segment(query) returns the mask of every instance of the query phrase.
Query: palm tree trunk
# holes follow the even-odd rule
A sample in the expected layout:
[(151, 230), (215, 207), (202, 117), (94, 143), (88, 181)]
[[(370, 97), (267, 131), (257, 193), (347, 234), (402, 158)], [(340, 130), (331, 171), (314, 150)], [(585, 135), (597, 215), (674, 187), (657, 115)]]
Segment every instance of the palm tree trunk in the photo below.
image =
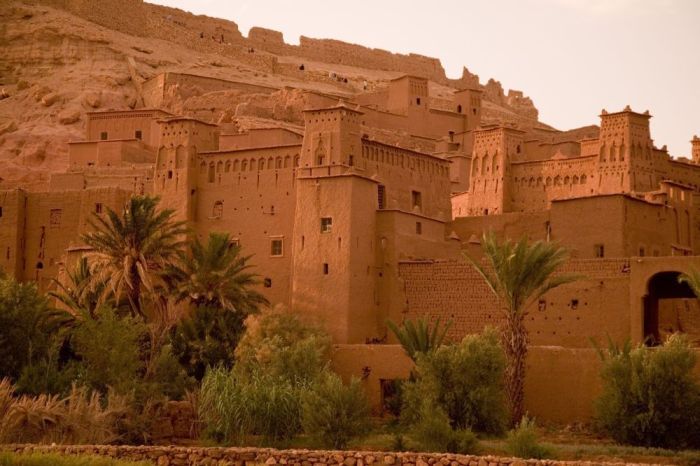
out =
[(507, 360), (507, 365), (505, 377), (506, 390), (509, 405), (511, 424), (514, 428), (518, 424), (524, 415), (524, 389), (525, 367), (527, 352), (527, 334), (524, 323), (524, 317), (521, 312), (513, 311), (508, 313), (506, 323), (503, 329), (503, 342)]

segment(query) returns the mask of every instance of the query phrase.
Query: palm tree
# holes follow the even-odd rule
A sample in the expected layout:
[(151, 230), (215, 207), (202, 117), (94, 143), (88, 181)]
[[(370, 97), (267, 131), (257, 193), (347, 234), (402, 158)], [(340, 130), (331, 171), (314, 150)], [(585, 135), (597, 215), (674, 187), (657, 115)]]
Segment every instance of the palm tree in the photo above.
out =
[(687, 283), (695, 295), (696, 297), (700, 298), (700, 271), (695, 268), (691, 268), (688, 273), (681, 274), (678, 278), (678, 283)]
[(92, 318), (95, 318), (95, 313), (104, 290), (104, 283), (91, 284), (91, 272), (86, 257), (81, 257), (74, 268), (66, 273), (67, 280), (63, 283), (57, 279), (52, 280), (56, 287), (56, 291), (49, 291), (48, 294), (59, 302), (63, 304), (66, 308), (77, 316), (87, 314)]
[(168, 279), (178, 302), (188, 301), (198, 307), (204, 306), (238, 312), (244, 315), (256, 312), (261, 305), (267, 305), (268, 301), (259, 293), (251, 288), (258, 283), (256, 275), (247, 271), (252, 267), (248, 263), (251, 256), (243, 256), (239, 246), (233, 244), (228, 234), (218, 233), (210, 233), (207, 243), (203, 245), (198, 238), (191, 243), (188, 254), (180, 254), (179, 261), (168, 268)]
[(577, 280), (579, 276), (568, 274), (554, 274), (555, 270), (568, 260), (568, 252), (554, 243), (539, 241), (530, 244), (525, 237), (516, 242), (508, 240), (499, 241), (491, 231), (483, 236), (482, 245), (489, 266), (486, 267), (467, 256), (468, 259), (484, 279), (500, 303), (502, 313), (505, 320), (502, 330), (502, 339), (508, 363), (505, 379), (512, 424), (516, 426), (524, 416), (524, 390), (525, 364), (528, 348), (528, 337), (525, 320), (529, 306), (549, 291), (561, 285)]
[(106, 218), (95, 214), (89, 225), (95, 230), (82, 236), (83, 241), (94, 249), (86, 255), (90, 266), (90, 280), (93, 290), (104, 284), (100, 299), (100, 304), (112, 295), (118, 302), (124, 295), (128, 300), (130, 309), (133, 315), (138, 315), (148, 320), (143, 307), (144, 292), (154, 299), (163, 273), (168, 265), (175, 260), (184, 244), (185, 235), (187, 231), (183, 222), (173, 221), (174, 210), (168, 209), (157, 211), (158, 197), (144, 196), (133, 196), (120, 214), (111, 209), (107, 209)]
[(438, 318), (431, 329), (427, 320), (422, 318), (418, 318), (415, 323), (407, 318), (399, 328), (392, 320), (387, 321), (387, 325), (397, 338), (408, 356), (415, 362), (418, 353), (428, 354), (434, 351), (442, 345), (448, 331), (453, 321), (449, 321), (440, 329), (440, 319)]

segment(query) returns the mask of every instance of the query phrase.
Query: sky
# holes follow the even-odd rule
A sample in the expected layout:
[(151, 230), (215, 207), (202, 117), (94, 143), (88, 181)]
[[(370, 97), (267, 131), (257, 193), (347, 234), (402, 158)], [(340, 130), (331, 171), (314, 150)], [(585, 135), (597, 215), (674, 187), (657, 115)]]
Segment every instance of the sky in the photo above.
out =
[(448, 77), (459, 78), (464, 65), (485, 84), (490, 77), (499, 80), (505, 89), (520, 89), (533, 100), (540, 113), (540, 120), (559, 129), (567, 129), (599, 123), (600, 110), (617, 111), (629, 104), (635, 111), (651, 111), (651, 135), (658, 147), (666, 145), (673, 156), (689, 156), (691, 136), (700, 133), (700, 0), (351, 0), (147, 0), (192, 12), (234, 21), (245, 36), (253, 25), (281, 31), (287, 43), (298, 44), (300, 35), (316, 38), (330, 38), (401, 53), (418, 53), (440, 59)]

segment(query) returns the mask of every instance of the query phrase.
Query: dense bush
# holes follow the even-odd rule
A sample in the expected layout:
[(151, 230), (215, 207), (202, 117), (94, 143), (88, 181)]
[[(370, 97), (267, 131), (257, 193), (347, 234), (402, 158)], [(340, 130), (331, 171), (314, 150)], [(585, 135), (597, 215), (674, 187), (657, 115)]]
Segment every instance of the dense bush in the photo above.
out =
[(260, 314), (249, 317), (246, 321), (246, 331), (236, 350), (236, 360), (235, 371), (240, 375), (246, 377), (259, 372), (289, 380), (310, 382), (326, 369), (329, 361), (330, 338), (324, 331), (317, 327), (304, 322), (295, 314), (279, 305), (272, 309), (264, 311)]
[(420, 411), (418, 420), (412, 425), (411, 430), (412, 437), (417, 441), (422, 450), (430, 452), (445, 452), (467, 454), (473, 454), (478, 452), (478, 441), (475, 434), (470, 429), (455, 429), (451, 426), (450, 419), (442, 408), (434, 405), (429, 400), (423, 403)]
[(0, 466), (150, 466), (151, 462), (134, 462), (94, 456), (79, 456), (51, 454), (41, 454), (37, 453), (27, 454), (0, 453)]
[(488, 433), (501, 433), (504, 428), (506, 415), (504, 401), (503, 376), (505, 361), (496, 331), (488, 330), (482, 335), (471, 335), (464, 338), (459, 344), (441, 347), (432, 353), (419, 355), (416, 370), (416, 381), (404, 383), (402, 417), (409, 425), (421, 421), (421, 411), (427, 403), (441, 409), (447, 416), (453, 429), (460, 430), (467, 429)]
[(182, 320), (174, 329), (171, 337), (173, 354), (186, 370), (188, 374), (198, 380), (203, 378), (207, 368), (221, 365), (227, 368), (232, 368), (234, 361), (234, 353), (244, 329), (244, 318), (241, 313), (220, 308), (199, 306), (193, 311), (192, 315)]
[(696, 357), (686, 337), (677, 334), (671, 336), (662, 346), (653, 348), (639, 346), (633, 349), (627, 344), (622, 349), (611, 347), (603, 356), (603, 366), (601, 374), (603, 382), (603, 392), (597, 404), (597, 417), (602, 428), (618, 442), (636, 445), (672, 448), (700, 447), (700, 386), (693, 380), (692, 371), (696, 361)]
[(514, 456), (526, 459), (542, 459), (551, 455), (550, 451), (545, 447), (539, 443), (534, 420), (524, 417), (516, 428), (508, 432), (506, 444), (508, 452)]
[(73, 348), (79, 359), (81, 381), (91, 387), (104, 392), (110, 387), (121, 393), (125, 393), (134, 389), (140, 374), (144, 369), (144, 363), (141, 358), (141, 343), (144, 339), (147, 332), (146, 326), (139, 319), (131, 317), (120, 317), (111, 309), (106, 307), (97, 311), (97, 318), (86, 318), (79, 321), (72, 335)]
[(309, 435), (316, 438), (324, 447), (331, 447), (337, 449), (344, 449), (351, 439), (366, 434), (369, 429), (369, 420), (370, 410), (368, 402), (358, 379), (353, 379), (349, 385), (344, 385), (339, 376), (329, 372), (318, 378), (302, 396), (302, 424), (305, 432)]
[(48, 351), (52, 343), (53, 328), (51, 320), (52, 315), (47, 299), (38, 292), (35, 283), (20, 283), (11, 278), (0, 275), (0, 355), (0, 378), (8, 377), (14, 381), (18, 379), (25, 368), (39, 362)]

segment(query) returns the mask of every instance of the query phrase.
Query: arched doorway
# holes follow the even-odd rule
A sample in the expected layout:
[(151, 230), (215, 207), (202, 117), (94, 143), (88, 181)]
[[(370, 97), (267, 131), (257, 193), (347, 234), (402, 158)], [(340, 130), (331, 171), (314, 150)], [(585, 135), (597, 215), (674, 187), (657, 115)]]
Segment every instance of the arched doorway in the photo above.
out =
[(647, 285), (647, 293), (644, 297), (644, 335), (646, 344), (652, 346), (658, 345), (671, 333), (677, 332), (696, 333), (694, 328), (687, 328), (688, 324), (693, 327), (693, 321), (697, 320), (698, 302), (696, 297), (690, 288), (686, 283), (679, 283), (678, 278), (681, 273), (674, 271), (658, 272), (650, 278)]

